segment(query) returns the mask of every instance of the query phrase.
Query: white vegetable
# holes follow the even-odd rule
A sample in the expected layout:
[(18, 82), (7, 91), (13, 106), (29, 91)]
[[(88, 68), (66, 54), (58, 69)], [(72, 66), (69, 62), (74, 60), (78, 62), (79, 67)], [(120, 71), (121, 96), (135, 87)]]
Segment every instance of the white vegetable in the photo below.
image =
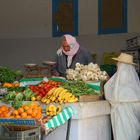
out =
[(97, 80), (95, 81), (101, 80), (105, 80), (107, 77), (107, 73), (105, 71), (101, 71), (98, 65), (98, 64), (89, 63), (88, 65), (84, 65), (79, 63), (76, 63), (76, 67), (75, 70), (71, 69), (67, 69), (66, 74), (67, 79), (72, 80), (80, 79), (84, 81), (89, 81), (93, 80), (93, 81)]

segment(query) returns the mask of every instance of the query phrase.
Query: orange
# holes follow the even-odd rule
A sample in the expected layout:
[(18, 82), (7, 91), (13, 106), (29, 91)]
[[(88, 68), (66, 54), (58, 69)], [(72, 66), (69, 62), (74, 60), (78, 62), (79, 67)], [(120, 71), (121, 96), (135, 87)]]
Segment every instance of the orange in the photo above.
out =
[(33, 109), (33, 113), (38, 114), (40, 112), (36, 109)]
[(14, 86), (19, 86), (20, 84), (19, 83), (15, 83)]
[(27, 118), (32, 118), (32, 116), (30, 115), (28, 115)]
[(14, 118), (13, 114), (12, 116), (11, 114), (10, 118)]
[(40, 105), (38, 108), (39, 112), (42, 112), (42, 107)]
[(28, 109), (27, 112), (28, 115), (31, 115), (32, 113), (32, 109)]
[(21, 115), (22, 118), (27, 118), (27, 113), (25, 112), (24, 111)]
[(32, 108), (39, 106), (34, 102), (33, 102), (29, 105), (32, 107), (34, 107)]
[(17, 118), (17, 119), (22, 117), (20, 115), (16, 115), (15, 118)]
[(2, 111), (0, 109), (0, 114), (2, 114)]
[(39, 113), (38, 113), (35, 118), (38, 119), (40, 119), (42, 115)]
[(3, 116), (5, 118), (9, 118), (10, 114), (6, 113), (4, 113)]
[(21, 114), (25, 111), (24, 110), (23, 108), (19, 108), (18, 111), (19, 114)]
[(29, 108), (29, 106), (24, 106), (24, 109), (27, 111)]
[(18, 115), (19, 114), (17, 110), (14, 110), (13, 113), (13, 115)]
[(3, 112), (8, 110), (8, 107), (6, 105), (2, 105), (0, 108), (1, 111)]
[(33, 118), (35, 118), (37, 114), (35, 113), (37, 112), (33, 112), (32, 115)]

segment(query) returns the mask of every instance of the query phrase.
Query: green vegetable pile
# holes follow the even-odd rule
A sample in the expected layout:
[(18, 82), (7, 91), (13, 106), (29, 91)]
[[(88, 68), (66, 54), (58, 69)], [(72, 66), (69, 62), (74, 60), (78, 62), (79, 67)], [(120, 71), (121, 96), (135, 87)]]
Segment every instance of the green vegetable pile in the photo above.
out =
[(9, 82), (14, 82), (16, 78), (16, 73), (10, 69), (9, 68), (0, 66), (0, 83)]
[(36, 94), (32, 92), (33, 91), (28, 88), (27, 88), (22, 92), (10, 91), (9, 90), (7, 94), (5, 94), (1, 100), (5, 102), (12, 101), (16, 102), (19, 101), (30, 101), (33, 96), (36, 96)]
[(7, 90), (8, 92), (15, 91), (16, 93), (19, 92), (23, 92), (26, 88), (27, 87), (14, 86), (12, 87), (8, 87)]
[(60, 87), (62, 87), (66, 89), (78, 98), (79, 96), (87, 94), (99, 94), (93, 89), (88, 87), (84, 82), (79, 80), (77, 80), (69, 81), (71, 80), (67, 81), (61, 84)]
[(22, 101), (18, 101), (14, 102), (14, 100), (11, 104), (11, 106), (16, 109), (17, 109), (22, 106)]

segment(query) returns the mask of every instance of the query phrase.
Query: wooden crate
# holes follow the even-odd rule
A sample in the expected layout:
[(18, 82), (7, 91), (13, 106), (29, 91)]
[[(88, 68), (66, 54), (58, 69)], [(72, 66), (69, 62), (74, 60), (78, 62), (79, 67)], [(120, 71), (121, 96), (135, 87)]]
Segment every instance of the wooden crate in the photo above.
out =
[(79, 97), (79, 101), (82, 102), (89, 102), (96, 101), (100, 100), (100, 95), (96, 94), (98, 95), (83, 95)]

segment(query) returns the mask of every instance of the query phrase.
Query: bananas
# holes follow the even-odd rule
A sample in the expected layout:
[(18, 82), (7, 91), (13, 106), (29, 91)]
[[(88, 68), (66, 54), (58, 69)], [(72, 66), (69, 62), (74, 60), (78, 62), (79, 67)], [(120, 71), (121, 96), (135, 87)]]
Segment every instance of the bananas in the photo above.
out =
[(47, 116), (51, 116), (52, 117), (61, 112), (62, 109), (61, 106), (56, 106), (52, 104), (46, 107), (46, 114)]
[(61, 87), (56, 87), (58, 88), (53, 88), (48, 92), (46, 96), (41, 99), (42, 102), (48, 104), (51, 102), (56, 102), (57, 104), (57, 102), (61, 104), (64, 103), (73, 103), (78, 101), (78, 99), (67, 90)]

